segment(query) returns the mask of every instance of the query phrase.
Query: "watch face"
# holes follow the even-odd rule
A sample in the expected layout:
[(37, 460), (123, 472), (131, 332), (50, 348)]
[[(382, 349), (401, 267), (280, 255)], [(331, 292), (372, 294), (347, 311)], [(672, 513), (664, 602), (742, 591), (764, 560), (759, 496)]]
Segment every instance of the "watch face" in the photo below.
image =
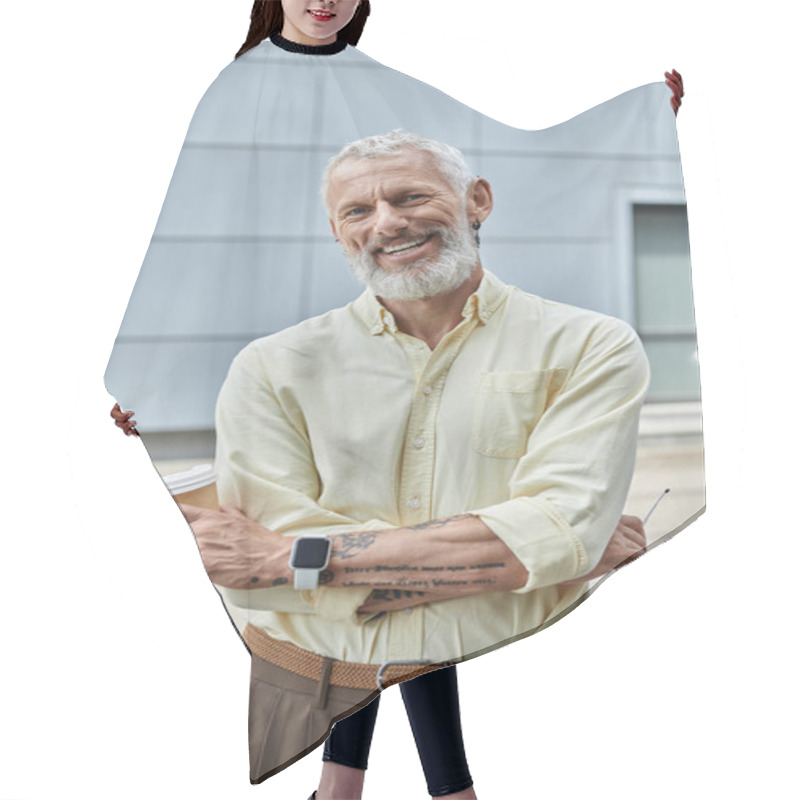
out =
[(324, 538), (300, 538), (294, 542), (290, 566), (295, 569), (321, 569), (326, 565), (331, 544), (329, 540)]

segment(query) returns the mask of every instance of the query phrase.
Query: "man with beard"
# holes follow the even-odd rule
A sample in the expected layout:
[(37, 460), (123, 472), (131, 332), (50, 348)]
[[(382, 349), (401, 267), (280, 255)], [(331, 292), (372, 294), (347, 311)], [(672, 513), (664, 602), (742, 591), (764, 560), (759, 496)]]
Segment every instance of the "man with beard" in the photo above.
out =
[[(608, 571), (645, 545), (640, 525), (618, 522), (633, 469), (639, 413), (649, 374), (636, 333), (620, 320), (532, 296), (503, 284), (480, 264), (478, 231), (494, 207), (489, 182), (472, 176), (461, 154), (447, 145), (399, 131), (349, 144), (328, 164), (322, 189), (333, 232), (367, 291), (351, 304), (250, 344), (236, 358), (220, 394), (217, 419), (220, 513), (184, 507), (207, 567), (254, 656), (251, 753), (255, 753), (254, 780), (271, 775), (267, 763), (291, 760), (294, 752), (276, 750), (264, 759), (268, 729), (280, 702), (282, 735), (292, 742), (285, 720), (302, 715), (286, 695), (314, 695), (316, 722), (302, 721), (310, 744), (325, 734), (327, 720), (367, 701), (375, 686), (418, 674), (420, 664), (457, 661), (541, 628), (575, 604), (589, 579)], [(280, 698), (263, 699), (280, 685)]]

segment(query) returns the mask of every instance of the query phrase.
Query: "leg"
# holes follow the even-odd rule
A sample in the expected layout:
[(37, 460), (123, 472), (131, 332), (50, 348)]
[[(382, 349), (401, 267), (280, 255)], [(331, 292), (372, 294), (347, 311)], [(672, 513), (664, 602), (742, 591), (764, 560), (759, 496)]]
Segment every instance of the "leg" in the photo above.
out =
[(423, 674), (413, 680), (401, 683), (401, 690), (431, 797), (473, 798), (472, 781), (467, 763), (461, 727), (456, 668), (450, 667)]
[(357, 712), (337, 722), (324, 746), (322, 775), (315, 800), (358, 800), (361, 796), (367, 763), (378, 710), (380, 697), (377, 697), (374, 701)]

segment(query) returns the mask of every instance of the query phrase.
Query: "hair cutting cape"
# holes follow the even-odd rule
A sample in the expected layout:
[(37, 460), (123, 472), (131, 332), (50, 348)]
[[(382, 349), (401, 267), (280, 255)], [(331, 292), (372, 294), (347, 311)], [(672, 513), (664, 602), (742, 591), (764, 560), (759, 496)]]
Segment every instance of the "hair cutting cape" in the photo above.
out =
[[(175, 462), (213, 457), (215, 401), (234, 357), (250, 342), (351, 302), (361, 291), (332, 235), (318, 190), (325, 163), (348, 142), (401, 128), (461, 149), (474, 173), (491, 181), (496, 208), (481, 231), (482, 264), (505, 282), (532, 294), (620, 318), (638, 330), (650, 360), (652, 378), (640, 428), (637, 467), (625, 512), (643, 516), (665, 487), (672, 490), (647, 525), (650, 543), (664, 539), (702, 512), (704, 506), (698, 384), (685, 208), (674, 117), (666, 87), (660, 83), (640, 87), (547, 130), (525, 132), (494, 121), (427, 85), (388, 68), (350, 47), (331, 55), (289, 52), (268, 39), (224, 69), (203, 97), (194, 116), (106, 372), (106, 386), (123, 407), (135, 410), (144, 442), (162, 474), (175, 470)], [(238, 630), (257, 619), (244, 592), (221, 594)], [(458, 662), (488, 648), (451, 653), (447, 659)], [(291, 625), (270, 633), (292, 641)], [(317, 730), (297, 755), (321, 741)], [(281, 719), (272, 719), (271, 729), (280, 731)], [(294, 760), (288, 756), (268, 774)]]

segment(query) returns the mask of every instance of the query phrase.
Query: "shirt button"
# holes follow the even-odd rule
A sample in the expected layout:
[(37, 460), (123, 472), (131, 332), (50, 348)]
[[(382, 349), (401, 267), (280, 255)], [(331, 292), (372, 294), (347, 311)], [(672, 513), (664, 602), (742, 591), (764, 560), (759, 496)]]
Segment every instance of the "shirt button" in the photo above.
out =
[(421, 438), (420, 438), (413, 440), (413, 446), (418, 449), (421, 449), (425, 444), (425, 439)]
[(433, 392), (432, 387), (426, 385), (423, 389), (423, 393), (426, 395), (429, 395)]
[(421, 504), (419, 497), (413, 497), (408, 500), (407, 504), (409, 508), (416, 509), (420, 508)]

